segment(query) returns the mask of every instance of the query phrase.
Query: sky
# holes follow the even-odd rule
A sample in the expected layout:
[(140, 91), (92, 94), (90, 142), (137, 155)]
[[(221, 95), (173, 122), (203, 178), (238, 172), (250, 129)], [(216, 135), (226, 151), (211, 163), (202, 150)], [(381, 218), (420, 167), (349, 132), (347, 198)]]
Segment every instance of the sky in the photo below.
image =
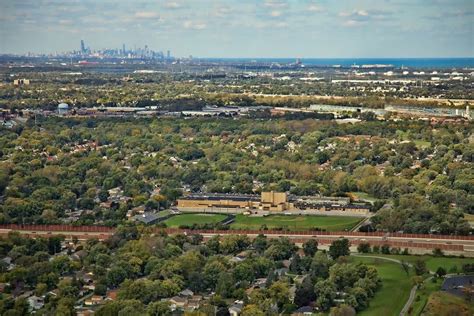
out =
[(154, 50), (171, 51), (172, 55), (178, 57), (192, 56), (199, 57), (347, 58), (378, 57), (474, 57), (474, 0), (252, 0), (18, 0), (0, 0), (0, 53), (52, 53), (79, 50), (81, 38), (90, 49), (119, 48), (124, 44), (129, 48), (147, 46)]

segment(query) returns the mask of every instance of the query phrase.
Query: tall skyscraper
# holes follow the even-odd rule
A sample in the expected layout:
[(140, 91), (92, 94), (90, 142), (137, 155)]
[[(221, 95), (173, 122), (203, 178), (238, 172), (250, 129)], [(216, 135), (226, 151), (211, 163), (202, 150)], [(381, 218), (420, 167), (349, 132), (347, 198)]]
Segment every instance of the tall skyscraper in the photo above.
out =
[(125, 44), (123, 44), (122, 47), (122, 55), (126, 55), (126, 51)]
[(169, 60), (171, 57), (170, 50), (167, 50), (167, 59)]
[(84, 54), (86, 50), (85, 47), (84, 40), (81, 40), (81, 53)]

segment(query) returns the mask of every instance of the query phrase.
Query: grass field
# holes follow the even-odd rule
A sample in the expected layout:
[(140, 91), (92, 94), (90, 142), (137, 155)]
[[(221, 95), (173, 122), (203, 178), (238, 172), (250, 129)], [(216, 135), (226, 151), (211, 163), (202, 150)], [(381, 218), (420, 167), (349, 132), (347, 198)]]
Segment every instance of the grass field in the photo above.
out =
[[(429, 270), (434, 271), (441, 266), (449, 271), (455, 265), (460, 272), (463, 264), (468, 263), (474, 263), (474, 258), (443, 257), (425, 256), (406, 255), (408, 256), (398, 255), (369, 254), (365, 257), (351, 257), (352, 262), (361, 262), (373, 266), (377, 269), (382, 280), (382, 287), (371, 301), (369, 308), (357, 315), (364, 315), (368, 316), (377, 315), (398, 315), (405, 304), (408, 298), (412, 285), (413, 269), (408, 276), (399, 263), (369, 257), (374, 256), (390, 258), (411, 263), (421, 259), (425, 262)], [(411, 315), (420, 315), (426, 311), (429, 302), (433, 296), (440, 289), (442, 281), (438, 279), (437, 284), (428, 279), (424, 284), (423, 288), (418, 290), (416, 295), (421, 298), (413, 302)], [(432, 313), (428, 315), (437, 315)]]
[(357, 314), (357, 315), (370, 316), (394, 316), (398, 315), (408, 299), (410, 291), (412, 287), (412, 283), (411, 279), (413, 272), (407, 276), (401, 265), (397, 263), (374, 258), (350, 257), (353, 262), (361, 262), (376, 268), (382, 280), (382, 287), (377, 291), (375, 295), (370, 301), (369, 308)]
[(217, 223), (224, 220), (227, 216), (220, 214), (182, 214), (171, 217), (163, 222), (169, 227), (176, 228), (182, 225), (188, 225), (190, 226), (194, 224), (200, 224)]
[(243, 215), (237, 215), (234, 223), (231, 224), (231, 228), (236, 229), (253, 229), (258, 230), (264, 225), (266, 225), (268, 229), (279, 228), (286, 228), (290, 230), (308, 230), (314, 228), (326, 229), (328, 231), (338, 231), (349, 230), (359, 223), (363, 219), (359, 218), (338, 216), (309, 216), (277, 215), (273, 215), (265, 217), (251, 217)]
[(369, 202), (373, 204), (377, 199), (376, 198), (372, 196), (367, 193), (363, 192), (349, 192), (353, 195), (360, 200)]
[(407, 140), (412, 142), (419, 148), (426, 148), (431, 146), (431, 142), (422, 140), (414, 139), (410, 138), (409, 134), (400, 130), (397, 130), (397, 134), (400, 134), (402, 140), (406, 141)]
[(431, 142), (427, 141), (419, 140), (413, 140), (413, 141), (418, 148), (427, 148), (431, 146)]
[(425, 261), (427, 268), (431, 271), (436, 271), (438, 267), (443, 267), (448, 272), (455, 266), (460, 273), (463, 264), (470, 263), (474, 263), (474, 258), (445, 257), (437, 257), (425, 255), (421, 256), (410, 255), (406, 256), (402, 255), (393, 255), (373, 254), (376, 256), (386, 257), (408, 262), (413, 264), (416, 260), (421, 260)]

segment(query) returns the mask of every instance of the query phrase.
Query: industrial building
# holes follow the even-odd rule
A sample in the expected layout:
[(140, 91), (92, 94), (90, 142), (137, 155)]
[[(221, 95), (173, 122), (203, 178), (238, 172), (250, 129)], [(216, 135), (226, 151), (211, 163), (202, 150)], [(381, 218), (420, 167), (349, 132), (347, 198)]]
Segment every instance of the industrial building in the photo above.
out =
[(344, 197), (301, 196), (293, 196), (283, 192), (271, 192), (262, 192), (260, 196), (256, 195), (240, 194), (191, 194), (177, 200), (177, 208), (182, 211), (195, 212), (213, 212), (242, 213), (248, 211), (275, 213), (323, 214), (328, 215), (328, 211), (335, 215), (362, 216), (368, 216), (370, 213), (370, 207), (364, 204), (354, 204), (350, 203), (350, 198)]
[(13, 83), (15, 86), (28, 85), (30, 84), (30, 80), (28, 79), (15, 79), (13, 82)]
[(69, 110), (69, 105), (66, 103), (60, 103), (57, 108), (59, 116), (60, 115), (64, 115), (68, 114)]
[(287, 193), (273, 192), (262, 192), (260, 199), (257, 195), (253, 195), (215, 194), (192, 194), (177, 200), (177, 205), (178, 209), (233, 209), (242, 211), (249, 210), (276, 211), (284, 211), (293, 208), (293, 205), (287, 201)]

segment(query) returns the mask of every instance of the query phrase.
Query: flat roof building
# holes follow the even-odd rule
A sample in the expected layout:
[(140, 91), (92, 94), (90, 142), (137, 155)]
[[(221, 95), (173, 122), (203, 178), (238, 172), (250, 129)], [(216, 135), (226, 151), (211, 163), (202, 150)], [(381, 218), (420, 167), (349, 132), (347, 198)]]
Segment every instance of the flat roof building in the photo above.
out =
[(253, 210), (258, 211), (281, 212), (287, 211), (292, 212), (301, 212), (308, 213), (315, 212), (324, 213), (332, 211), (341, 215), (367, 216), (370, 210), (369, 206), (360, 204), (350, 204), (350, 198), (346, 197), (296, 196), (291, 196), (284, 192), (262, 192), (260, 196), (256, 195), (242, 194), (191, 194), (183, 197), (177, 200), (177, 208), (184, 211), (202, 212), (224, 212), (239, 213)]

